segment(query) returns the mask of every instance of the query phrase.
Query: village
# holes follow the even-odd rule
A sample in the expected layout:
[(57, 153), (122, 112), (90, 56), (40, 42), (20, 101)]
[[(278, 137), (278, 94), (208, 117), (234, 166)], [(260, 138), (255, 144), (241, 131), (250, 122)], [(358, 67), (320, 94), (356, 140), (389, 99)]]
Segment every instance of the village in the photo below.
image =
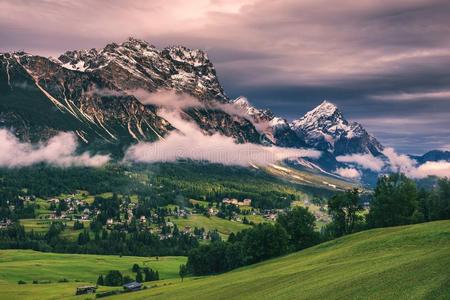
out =
[[(236, 232), (248, 226), (264, 222), (275, 222), (279, 215), (290, 209), (261, 209), (252, 207), (252, 199), (246, 198), (241, 200), (234, 198), (224, 198), (220, 201), (214, 202), (190, 200), (184, 205), (167, 205), (163, 207), (149, 208), (141, 204), (136, 197), (114, 195), (110, 193), (94, 197), (81, 192), (76, 194), (63, 195), (46, 199), (38, 199), (32, 195), (20, 196), (24, 207), (34, 207), (35, 217), (21, 221), (26, 229), (45, 224), (49, 225), (53, 222), (63, 223), (67, 228), (71, 226), (73, 230), (80, 230), (89, 226), (93, 220), (101, 220), (103, 227), (109, 230), (116, 230), (127, 233), (131, 227), (136, 228), (140, 231), (146, 231), (158, 236), (160, 240), (172, 238), (174, 234), (181, 233), (206, 241), (215, 240), (228, 237), (231, 232)], [(302, 205), (308, 207), (316, 217), (318, 224), (325, 224), (330, 220), (325, 206), (318, 207), (305, 201), (294, 205)], [(10, 219), (1, 219), (0, 228), (6, 228), (15, 222)], [(218, 228), (214, 228), (215, 224), (220, 222), (224, 224), (218, 224)], [(14, 210), (13, 205), (10, 209)]]

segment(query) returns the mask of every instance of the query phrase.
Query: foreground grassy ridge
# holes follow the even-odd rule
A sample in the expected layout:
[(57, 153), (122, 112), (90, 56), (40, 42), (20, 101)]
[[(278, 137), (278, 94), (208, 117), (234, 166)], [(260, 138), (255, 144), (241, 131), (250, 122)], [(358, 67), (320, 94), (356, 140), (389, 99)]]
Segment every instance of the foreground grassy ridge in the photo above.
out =
[[(105, 274), (110, 270), (119, 270), (125, 275), (132, 275), (131, 268), (134, 263), (138, 263), (142, 267), (147, 266), (159, 271), (161, 279), (177, 278), (179, 265), (186, 262), (186, 257), (161, 257), (157, 258), (140, 257), (97, 255), (63, 254), (45, 253), (28, 250), (0, 250), (0, 299), (61, 299), (73, 296), (76, 286), (95, 283), (99, 274)], [(51, 283), (43, 284), (32, 284), (32, 280), (45, 281), (51, 281)], [(63, 278), (69, 279), (69, 283), (57, 283)], [(28, 283), (24, 285), (17, 285), (18, 280), (23, 280)], [(106, 291), (111, 288), (102, 288)], [(76, 299), (85, 299), (77, 297)]]
[(147, 290), (123, 296), (114, 296), (109, 299), (290, 299), (450, 299), (450, 221), (439, 221), (425, 224), (379, 229), (358, 233), (290, 255), (233, 271), (222, 275), (199, 278), (190, 278), (183, 283), (173, 280)]

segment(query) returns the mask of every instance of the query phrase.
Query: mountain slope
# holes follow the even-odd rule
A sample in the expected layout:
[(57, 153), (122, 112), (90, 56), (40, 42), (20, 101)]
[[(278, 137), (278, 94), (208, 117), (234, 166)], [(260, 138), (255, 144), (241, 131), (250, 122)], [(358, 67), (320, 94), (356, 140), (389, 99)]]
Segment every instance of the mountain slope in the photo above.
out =
[(426, 153), (421, 156), (412, 156), (412, 158), (416, 160), (420, 165), (429, 161), (450, 161), (450, 151), (434, 150), (433, 150)]
[[(349, 123), (335, 105), (325, 101), (305, 116), (289, 124), (285, 119), (275, 116), (270, 110), (254, 108), (244, 97), (230, 102), (217, 78), (215, 69), (205, 52), (197, 49), (191, 50), (181, 46), (168, 47), (160, 50), (145, 41), (130, 38), (121, 44), (111, 43), (100, 49), (68, 51), (56, 59), (32, 55), (22, 52), (0, 54), (0, 91), (3, 95), (0, 102), (2, 127), (12, 128), (22, 140), (34, 141), (47, 138), (59, 130), (74, 131), (86, 146), (99, 145), (106, 150), (110, 147), (122, 150), (134, 143), (141, 141), (154, 141), (162, 138), (175, 128), (170, 123), (159, 116), (155, 106), (141, 103), (134, 95), (137, 90), (149, 93), (167, 89), (189, 94), (202, 102), (205, 107), (185, 109), (186, 116), (192, 119), (208, 134), (217, 132), (232, 137), (238, 142), (273, 144), (283, 147), (308, 147), (329, 152), (336, 156), (354, 153), (371, 153), (378, 156), (383, 147), (357, 123)], [(35, 96), (42, 102), (48, 101), (47, 105), (42, 105), (34, 117), (24, 113), (32, 107), (28, 104)], [(40, 120), (30, 125), (27, 120)], [(234, 111), (230, 111), (230, 106), (234, 106)]]
[(232, 101), (232, 104), (243, 113), (249, 117), (259, 132), (263, 135), (263, 139), (268, 142), (283, 147), (299, 148), (307, 146), (303, 139), (299, 138), (291, 129), (287, 120), (274, 115), (273, 112), (267, 109), (259, 109), (251, 105), (247, 99), (243, 97), (240, 97)]
[(191, 299), (365, 299), (447, 299), (450, 294), (449, 280), (450, 276), (450, 220), (430, 223), (365, 231), (322, 244), (290, 255), (233, 271), (222, 275), (189, 279), (184, 282), (174, 281), (160, 283), (148, 290), (122, 296), (111, 297), (111, 299)]
[[(174, 129), (172, 125), (158, 115), (155, 106), (142, 104), (134, 95), (134, 91), (139, 90), (149, 93), (159, 90), (169, 89), (189, 94), (206, 104), (213, 102), (223, 103), (229, 102), (217, 78), (214, 67), (202, 50), (191, 50), (181, 46), (170, 47), (160, 50), (143, 41), (131, 38), (120, 44), (112, 43), (101, 49), (70, 51), (62, 55), (58, 59), (36, 56), (21, 52), (0, 54), (0, 108), (2, 127), (12, 128), (22, 140), (34, 141), (47, 138), (59, 130), (74, 131), (86, 146), (121, 152), (131, 144), (141, 141), (154, 141), (162, 138)], [(259, 134), (250, 121), (219, 111), (203, 109), (193, 109), (185, 112), (206, 132), (218, 132), (233, 137), (239, 142), (259, 142)], [(30, 116), (26, 111), (32, 109), (29, 105), (35, 96), (43, 102), (47, 101), (36, 114), (38, 122), (27, 124), (16, 119), (28, 121)], [(61, 120), (55, 123), (50, 120), (55, 118)], [(61, 123), (68, 123), (72, 125), (64, 127)], [(15, 103), (18, 98), (22, 101)], [(27, 137), (24, 132), (30, 133)]]

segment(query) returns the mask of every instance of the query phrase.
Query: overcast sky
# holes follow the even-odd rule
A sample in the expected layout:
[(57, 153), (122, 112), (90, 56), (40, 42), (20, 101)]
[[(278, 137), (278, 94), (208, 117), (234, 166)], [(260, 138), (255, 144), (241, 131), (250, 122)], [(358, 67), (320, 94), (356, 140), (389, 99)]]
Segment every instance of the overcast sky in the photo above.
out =
[(101, 47), (112, 41), (120, 42), (130, 36), (144, 39), (159, 47), (177, 44), (206, 50), (215, 65), (221, 82), (230, 97), (245, 96), (255, 105), (268, 108), (290, 120), (299, 117), (325, 99), (337, 103), (347, 118), (361, 123), (385, 145), (395, 147), (398, 151), (418, 154), (433, 149), (450, 149), (450, 0), (343, 0), (293, 0), (250, 1), (218, 0), (155, 0), (149, 1), (95, 0), (0, 0), (0, 51), (24, 50), (36, 54), (56, 56), (67, 50)]

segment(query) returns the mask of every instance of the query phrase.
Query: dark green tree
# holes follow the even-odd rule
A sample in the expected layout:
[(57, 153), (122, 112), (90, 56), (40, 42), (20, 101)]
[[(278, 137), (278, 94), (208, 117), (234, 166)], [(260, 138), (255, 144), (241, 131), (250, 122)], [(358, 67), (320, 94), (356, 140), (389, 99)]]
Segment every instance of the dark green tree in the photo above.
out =
[(139, 265), (135, 263), (132, 268), (132, 272), (136, 273), (137, 272), (140, 270), (140, 266)]
[(284, 228), (289, 236), (289, 241), (291, 246), (296, 250), (305, 249), (303, 248), (309, 247), (315, 244), (319, 241), (319, 233), (315, 231), (315, 223), (316, 219), (314, 215), (306, 208), (302, 207), (296, 207), (290, 211), (285, 214), (281, 214), (278, 218), (277, 222)]
[(135, 281), (128, 275), (127, 275), (123, 277), (123, 284), (129, 283)]
[(179, 275), (181, 279), (182, 283), (183, 282), (185, 275), (186, 277), (188, 273), (188, 269), (186, 265), (184, 264), (183, 264), (179, 266)]
[(103, 275), (100, 275), (97, 280), (97, 285), (104, 285), (104, 280)]
[(88, 230), (86, 229), (85, 229), (79, 234), (78, 239), (78, 244), (80, 245), (84, 245), (88, 243), (89, 243), (90, 239), (90, 235)]
[(328, 212), (332, 219), (332, 223), (327, 227), (332, 231), (332, 235), (335, 237), (341, 236), (355, 232), (357, 225), (362, 223), (362, 218), (361, 213), (364, 209), (361, 204), (361, 201), (359, 191), (357, 189), (353, 189), (344, 193), (337, 194), (332, 197), (328, 202)]
[(136, 280), (138, 282), (142, 282), (144, 281), (143, 278), (141, 270), (138, 270), (136, 273), (135, 281)]
[(104, 284), (107, 286), (119, 286), (123, 284), (123, 277), (120, 271), (116, 270), (110, 270), (104, 278)]
[(378, 180), (377, 184), (371, 204), (369, 213), (367, 217), (368, 227), (380, 227), (395, 226), (415, 223), (423, 221), (423, 214), (419, 211), (418, 194), (415, 182), (407, 177), (403, 174), (396, 173), (388, 176), (381, 176)]
[[(274, 225), (267, 223), (261, 223), (250, 229), (247, 229), (241, 232), (242, 236), (242, 240), (240, 242), (242, 246), (242, 255), (245, 264), (251, 264), (287, 253), (289, 236), (284, 228), (278, 223)], [(239, 239), (239, 233), (238, 235), (238, 241)]]

